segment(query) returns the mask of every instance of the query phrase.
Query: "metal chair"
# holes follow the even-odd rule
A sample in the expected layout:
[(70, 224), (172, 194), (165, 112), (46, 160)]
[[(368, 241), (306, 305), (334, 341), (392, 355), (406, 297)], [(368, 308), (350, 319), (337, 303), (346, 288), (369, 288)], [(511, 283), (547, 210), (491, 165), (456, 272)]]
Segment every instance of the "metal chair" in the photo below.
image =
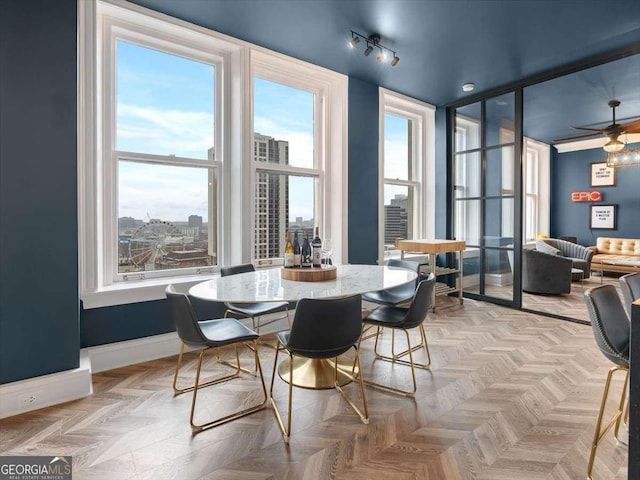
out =
[[(359, 344), (361, 329), (361, 295), (354, 295), (348, 297), (333, 299), (302, 299), (298, 302), (291, 330), (277, 333), (278, 343), (274, 363), (273, 375), (270, 387), (270, 396), (278, 424), (283, 434), (285, 443), (289, 443), (291, 432), (294, 357), (302, 357), (310, 359), (333, 359), (335, 376), (333, 385), (364, 423), (368, 425), (368, 411), (362, 374), (359, 379), (364, 414), (345, 393), (338, 382), (338, 357), (352, 348), (355, 348), (355, 358), (350, 374), (342, 369), (341, 374), (347, 376), (350, 380), (354, 380), (354, 369), (360, 369)], [(278, 356), (281, 349), (289, 355), (288, 403), (287, 426), (285, 426), (273, 396), (274, 381), (278, 371)]]
[[(587, 469), (587, 478), (591, 480), (595, 457), (597, 449), (604, 435), (615, 425), (614, 435), (617, 441), (621, 442), (618, 436), (621, 421), (625, 415), (624, 410), (629, 374), (630, 323), (616, 290), (613, 285), (603, 285), (585, 291), (584, 295), (591, 321), (592, 328), (596, 342), (601, 351), (615, 366), (610, 369), (608, 373), (595, 429), (590, 456)], [(613, 375), (619, 371), (624, 373), (624, 382), (617, 410), (604, 427), (602, 421)]]
[[(225, 302), (227, 309), (224, 314), (225, 319), (228, 314), (234, 314), (249, 318), (252, 320), (253, 329), (259, 333), (261, 326), (265, 326), (280, 320), (285, 317), (279, 317), (263, 323), (259, 321), (259, 317), (268, 314), (284, 310), (290, 328), (291, 324), (288, 309), (289, 304), (286, 302), (267, 302), (245, 303), (239, 303)], [(255, 271), (253, 264), (250, 263), (220, 268), (220, 273), (221, 277)]]
[[(391, 267), (402, 268), (415, 272), (417, 275), (415, 281), (380, 291), (366, 293), (362, 295), (363, 300), (381, 305), (393, 306), (408, 305), (413, 298), (420, 276), (420, 264), (413, 261), (394, 259), (388, 259), (385, 266)], [(363, 333), (363, 339), (371, 338), (375, 334), (377, 338), (378, 333), (372, 334), (367, 334), (370, 327), (366, 327)], [(392, 330), (392, 349), (394, 348), (395, 342), (395, 334)]]
[(631, 315), (632, 304), (635, 300), (640, 299), (640, 273), (630, 273), (619, 278), (621, 288), (623, 295), (625, 305), (629, 318)]
[[(168, 285), (165, 292), (168, 303), (173, 312), (175, 326), (182, 343), (174, 376), (173, 384), (174, 394), (178, 395), (189, 391), (193, 391), (190, 416), (190, 424), (193, 432), (197, 433), (205, 429), (214, 427), (265, 408), (267, 400), (267, 394), (257, 349), (258, 334), (234, 319), (229, 318), (198, 321), (197, 317), (187, 295), (176, 291), (173, 285)], [(202, 424), (194, 424), (194, 418), (198, 389), (233, 379), (238, 377), (241, 370), (250, 374), (254, 372), (241, 368), (238, 347), (242, 342), (254, 353), (255, 370), (259, 373), (264, 398), (260, 404), (223, 416)], [(221, 359), (218, 352), (217, 358), (218, 362), (231, 367), (236, 371), (232, 374), (219, 377), (205, 383), (199, 384), (202, 362), (206, 351), (232, 345), (235, 347), (236, 365)], [(195, 380), (193, 386), (179, 390), (176, 385), (185, 345), (200, 351)]]
[[(410, 366), (413, 384), (413, 390), (404, 390), (387, 385), (380, 384), (366, 379), (365, 384), (402, 394), (412, 396), (416, 391), (415, 367), (427, 369), (431, 363), (431, 359), (423, 324), (430, 308), (436, 281), (435, 276), (431, 273), (428, 278), (419, 283), (412, 301), (409, 307), (393, 306), (382, 306), (373, 311), (363, 319), (363, 324), (376, 326), (377, 328), (374, 350), (377, 359), (383, 360)], [(384, 355), (378, 352), (378, 342), (381, 328), (389, 328), (404, 331), (407, 341), (407, 350), (396, 355), (394, 351), (394, 343), (392, 338), (392, 356)], [(428, 363), (422, 364), (413, 361), (413, 352), (424, 347)], [(418, 345), (412, 347), (408, 330), (416, 327), (419, 329), (421, 339)], [(402, 359), (405, 355), (409, 355), (409, 361)]]
[(410, 302), (414, 295), (420, 276), (420, 264), (416, 262), (404, 260), (390, 259), (386, 262), (386, 266), (390, 267), (403, 268), (415, 272), (417, 275), (415, 282), (411, 282), (384, 290), (373, 292), (368, 292), (362, 295), (363, 300), (383, 305), (398, 305)]

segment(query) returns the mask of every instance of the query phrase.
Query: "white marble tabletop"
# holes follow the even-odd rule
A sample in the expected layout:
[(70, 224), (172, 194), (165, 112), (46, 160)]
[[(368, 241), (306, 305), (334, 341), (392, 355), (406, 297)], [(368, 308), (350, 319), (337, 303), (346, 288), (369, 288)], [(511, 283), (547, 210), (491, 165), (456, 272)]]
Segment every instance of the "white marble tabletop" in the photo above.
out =
[(337, 269), (337, 279), (321, 282), (306, 282), (286, 280), (281, 278), (280, 268), (265, 269), (252, 272), (216, 278), (197, 284), (190, 288), (189, 294), (194, 297), (206, 300), (217, 301), (242, 302), (275, 301), (296, 301), (302, 298), (323, 298), (338, 297), (367, 292), (381, 290), (413, 281), (417, 276), (415, 272), (404, 269), (371, 265), (339, 265)]

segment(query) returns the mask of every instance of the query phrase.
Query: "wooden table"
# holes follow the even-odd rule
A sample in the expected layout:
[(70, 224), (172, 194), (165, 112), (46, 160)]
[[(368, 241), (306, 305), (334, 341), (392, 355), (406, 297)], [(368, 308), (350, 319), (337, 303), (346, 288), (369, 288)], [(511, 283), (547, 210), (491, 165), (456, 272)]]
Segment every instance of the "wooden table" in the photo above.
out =
[[(373, 291), (377, 291), (415, 281), (417, 274), (406, 269), (369, 265), (338, 265), (336, 269), (336, 279), (319, 282), (307, 282), (282, 279), (280, 268), (263, 269), (240, 274), (214, 278), (194, 285), (188, 292), (192, 296), (204, 300), (243, 303), (249, 303), (271, 301), (281, 301), (296, 302), (302, 298), (336, 298)], [(300, 357), (294, 357), (293, 385), (315, 389), (334, 388), (334, 362), (330, 360), (309, 359)], [(338, 381), (341, 386), (351, 382), (351, 377), (341, 373), (342, 371), (351, 373), (353, 365), (352, 360), (338, 357)], [(282, 379), (287, 382), (289, 378), (289, 364), (288, 359), (279, 365), (278, 372)]]
[[(463, 303), (462, 289), (463, 277), (463, 253), (466, 248), (466, 241), (431, 239), (419, 239), (417, 240), (397, 240), (397, 247), (401, 252), (401, 258), (404, 258), (405, 252), (410, 252), (425, 253), (429, 255), (429, 271), (437, 277), (441, 275), (447, 275), (451, 274), (456, 275), (456, 285), (453, 287), (443, 283), (437, 282), (434, 291), (433, 309), (435, 312), (435, 296), (448, 294), (458, 292), (459, 302)], [(436, 267), (436, 258), (437, 254), (446, 253), (454, 253), (458, 251), (458, 268), (454, 268)]]

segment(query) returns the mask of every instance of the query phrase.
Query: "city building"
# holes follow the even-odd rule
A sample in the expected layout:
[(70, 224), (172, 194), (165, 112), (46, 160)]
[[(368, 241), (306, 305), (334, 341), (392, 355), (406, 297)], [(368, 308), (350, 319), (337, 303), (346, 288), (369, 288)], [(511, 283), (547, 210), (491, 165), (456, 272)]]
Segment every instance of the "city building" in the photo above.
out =
[[(285, 176), (258, 170), (256, 175), (255, 202), (255, 235), (254, 258), (263, 259), (282, 257), (281, 250), (284, 246), (284, 239), (288, 224), (289, 200), (289, 189), (287, 180)], [(272, 163), (287, 165), (289, 161), (289, 143), (285, 140), (277, 140), (272, 137), (255, 133), (253, 144), (255, 162)]]
[(390, 204), (384, 206), (384, 241), (386, 246), (395, 245), (396, 239), (405, 239), (410, 238), (408, 232), (408, 223), (407, 219), (408, 211), (408, 197), (405, 195), (397, 194), (390, 200)]

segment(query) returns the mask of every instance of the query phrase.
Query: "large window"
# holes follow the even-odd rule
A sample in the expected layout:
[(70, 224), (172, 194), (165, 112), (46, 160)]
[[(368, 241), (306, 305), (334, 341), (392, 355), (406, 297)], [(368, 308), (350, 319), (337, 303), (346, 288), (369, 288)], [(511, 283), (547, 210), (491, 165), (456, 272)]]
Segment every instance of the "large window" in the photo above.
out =
[(346, 105), (347, 77), (163, 15), (129, 3), (88, 0), (79, 3), (79, 56), (78, 123), (81, 296), (86, 308), (164, 298), (164, 288), (169, 282), (185, 288), (218, 271), (219, 266), (255, 261), (256, 266), (278, 264), (286, 230), (298, 231), (301, 241), (317, 224), (324, 238), (331, 235), (335, 262), (345, 261), (346, 219), (343, 212), (346, 184)]
[(550, 225), (550, 204), (549, 200), (550, 184), (550, 149), (549, 145), (529, 139), (525, 137), (524, 142), (523, 173), (523, 191), (524, 197), (523, 220), (523, 243), (534, 242), (538, 235), (542, 234), (549, 235)]
[[(256, 76), (253, 82), (253, 144), (253, 151), (255, 175), (255, 188), (254, 259), (263, 264), (282, 260), (286, 232), (290, 232), (290, 236), (298, 235), (301, 244), (306, 235), (311, 240), (315, 226), (322, 227), (322, 235), (326, 233), (323, 225), (319, 225), (317, 191), (321, 191), (319, 162), (314, 148), (317, 143), (316, 136), (322, 129), (322, 122), (317, 126), (315, 112), (319, 110), (319, 95), (288, 81), (288, 85)], [(269, 72), (256, 67), (256, 71), (268, 77)]]
[[(116, 182), (113, 187), (117, 226), (105, 241), (108, 250), (117, 241), (117, 257), (105, 269), (113, 271), (113, 280), (161, 274), (166, 270), (202, 268), (217, 264), (217, 226), (216, 221), (218, 168), (220, 164), (215, 155), (216, 109), (216, 80), (221, 64), (211, 57), (206, 61), (173, 51), (151, 38), (143, 38), (115, 30), (104, 60), (109, 63), (114, 56), (116, 68), (111, 72), (115, 77), (104, 90), (105, 112), (113, 100), (116, 114), (109, 118), (116, 127), (107, 131), (115, 134), (115, 138), (105, 134), (105, 169), (115, 173)], [(109, 146), (115, 143), (115, 149), (110, 151)]]
[(396, 248), (396, 240), (401, 239), (415, 239), (433, 235), (434, 225), (433, 203), (434, 187), (433, 156), (433, 108), (423, 103), (381, 88), (381, 130), (380, 167), (381, 177), (380, 244), (380, 260), (399, 256), (400, 252)]

